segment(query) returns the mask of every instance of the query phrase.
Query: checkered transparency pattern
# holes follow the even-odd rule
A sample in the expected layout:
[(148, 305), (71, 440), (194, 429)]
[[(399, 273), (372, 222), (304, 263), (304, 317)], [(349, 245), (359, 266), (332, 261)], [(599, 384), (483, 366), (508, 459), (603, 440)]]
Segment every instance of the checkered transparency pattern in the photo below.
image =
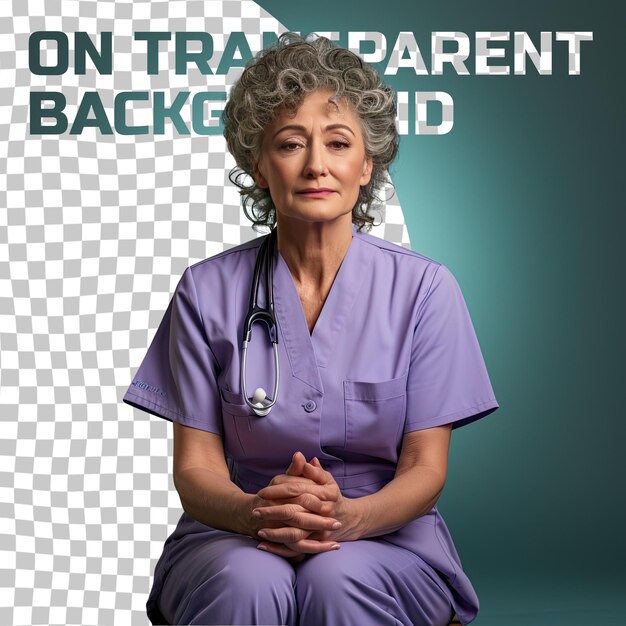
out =
[[(110, 117), (115, 93), (126, 90), (162, 90), (173, 98), (177, 90), (226, 90), (241, 72), (237, 67), (225, 76), (203, 76), (195, 70), (181, 76), (174, 73), (173, 42), (159, 54), (161, 73), (147, 76), (145, 48), (132, 40), (134, 31), (202, 31), (211, 33), (216, 44), (213, 60), (217, 66), (228, 33), (244, 30), (254, 52), (261, 48), (261, 33), (286, 30), (252, 1), (143, 1), (47, 0), (13, 0), (0, 5), (0, 339), (0, 624), (148, 624), (144, 609), (156, 560), (182, 511), (171, 477), (172, 443), (169, 423), (121, 403), (121, 398), (144, 355), (185, 267), (255, 236), (241, 210), (237, 191), (227, 179), (233, 164), (222, 136), (181, 136), (168, 124), (163, 135), (103, 135), (91, 127), (76, 135), (29, 135), (28, 107), (30, 90), (62, 91), (67, 98), (66, 112), (72, 121), (84, 92), (97, 90)], [(35, 76), (28, 70), (29, 33), (42, 30), (66, 32), (72, 44), (73, 33), (113, 31), (114, 74), (99, 76), (88, 61), (85, 75), (74, 75), (70, 53), (70, 71), (61, 76)], [(394, 195), (373, 234), (409, 247), (402, 212)], [(136, 103), (126, 122), (131, 124), (149, 123), (150, 103)]]

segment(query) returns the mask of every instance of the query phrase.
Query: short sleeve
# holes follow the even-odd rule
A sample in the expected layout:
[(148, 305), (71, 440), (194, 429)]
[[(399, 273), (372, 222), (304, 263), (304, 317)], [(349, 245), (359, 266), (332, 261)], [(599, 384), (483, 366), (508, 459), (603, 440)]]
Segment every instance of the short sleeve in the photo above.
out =
[(459, 285), (450, 270), (439, 264), (427, 293), (418, 308), (412, 343), (410, 364), (407, 383), (407, 409), (404, 433), (451, 423), (453, 429), (477, 420), (495, 411), (499, 406), (495, 397), (471, 319)]
[(221, 403), (217, 384), (218, 364), (208, 342), (198, 309), (197, 295), (191, 268), (187, 268), (183, 274), (146, 354), (131, 384), (123, 397), (125, 403), (157, 416), (189, 426), (222, 435)]

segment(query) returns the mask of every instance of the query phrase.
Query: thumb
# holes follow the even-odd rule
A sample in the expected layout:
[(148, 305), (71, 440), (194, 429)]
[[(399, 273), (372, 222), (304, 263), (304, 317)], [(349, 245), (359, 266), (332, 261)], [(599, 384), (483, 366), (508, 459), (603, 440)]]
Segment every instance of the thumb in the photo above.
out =
[(296, 451), (292, 457), (292, 461), (286, 471), (286, 475), (296, 476), (300, 476), (304, 468), (306, 462), (306, 458), (304, 456), (300, 451)]

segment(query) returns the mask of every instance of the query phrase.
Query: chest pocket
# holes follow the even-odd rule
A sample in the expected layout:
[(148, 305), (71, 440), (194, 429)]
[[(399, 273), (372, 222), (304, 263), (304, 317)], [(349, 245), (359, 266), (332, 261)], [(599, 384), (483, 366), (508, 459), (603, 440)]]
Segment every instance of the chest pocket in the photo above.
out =
[(397, 378), (378, 382), (364, 382), (344, 379), (344, 402), (346, 426), (346, 449), (351, 451), (387, 459), (392, 461), (396, 461), (401, 441), (406, 411), (406, 394), (407, 374)]
[(296, 410), (287, 410), (280, 397), (268, 415), (260, 417), (246, 404), (242, 394), (220, 388), (225, 450), (237, 461), (245, 461), (249, 464), (275, 466), (279, 458), (286, 468), (294, 451), (299, 449), (304, 451), (308, 441), (319, 442), (319, 421), (311, 420), (308, 413), (302, 411), (301, 424), (297, 420)]

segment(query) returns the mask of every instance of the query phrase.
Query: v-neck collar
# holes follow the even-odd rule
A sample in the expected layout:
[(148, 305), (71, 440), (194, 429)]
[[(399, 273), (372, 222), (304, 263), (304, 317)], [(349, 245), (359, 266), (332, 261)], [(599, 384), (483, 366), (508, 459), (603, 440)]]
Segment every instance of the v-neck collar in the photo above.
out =
[(328, 359), (337, 343), (337, 335), (347, 322), (359, 291), (372, 261), (371, 253), (368, 253), (369, 246), (363, 244), (353, 224), (351, 242), (339, 268), (312, 333), (310, 333), (298, 291), (288, 266), (280, 251), (276, 248), (274, 263), (274, 298), (281, 338), (284, 342), (294, 376), (323, 393), (323, 387), (318, 368), (327, 366)]

